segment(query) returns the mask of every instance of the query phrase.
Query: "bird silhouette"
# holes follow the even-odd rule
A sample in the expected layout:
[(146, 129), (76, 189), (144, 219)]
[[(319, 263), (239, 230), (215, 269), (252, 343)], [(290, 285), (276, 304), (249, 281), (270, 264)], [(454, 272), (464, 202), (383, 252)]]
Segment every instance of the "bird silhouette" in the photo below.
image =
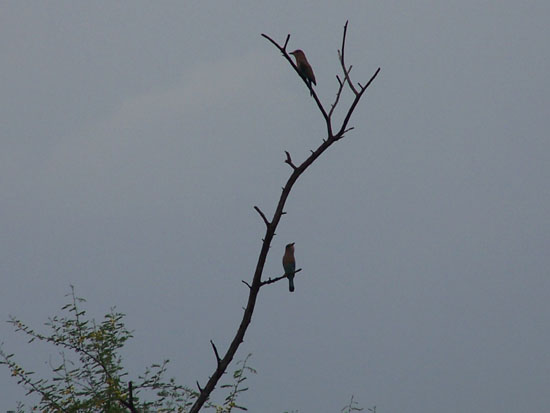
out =
[(288, 278), (289, 282), (289, 291), (292, 292), (294, 291), (294, 279), (296, 266), (294, 254), (294, 243), (286, 244), (285, 252), (282, 261), (285, 274)]
[(297, 68), (300, 75), (304, 80), (310, 89), (311, 96), (313, 94), (312, 89), (312, 84), (316, 85), (316, 81), (314, 73), (311, 66), (307, 60), (305, 55), (303, 51), (299, 49), (289, 53), (295, 57), (296, 63)]

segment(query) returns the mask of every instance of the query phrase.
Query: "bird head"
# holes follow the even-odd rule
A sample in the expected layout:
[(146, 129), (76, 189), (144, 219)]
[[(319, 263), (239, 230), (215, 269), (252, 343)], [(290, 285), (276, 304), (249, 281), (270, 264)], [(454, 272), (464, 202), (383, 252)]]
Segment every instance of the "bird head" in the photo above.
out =
[(296, 59), (305, 58), (305, 55), (303, 51), (299, 49), (298, 49), (291, 52), (289, 53), (294, 56)]
[(294, 244), (296, 243), (292, 242), (294, 243), (290, 243), (286, 245), (286, 250), (292, 250), (293, 252), (294, 248)]

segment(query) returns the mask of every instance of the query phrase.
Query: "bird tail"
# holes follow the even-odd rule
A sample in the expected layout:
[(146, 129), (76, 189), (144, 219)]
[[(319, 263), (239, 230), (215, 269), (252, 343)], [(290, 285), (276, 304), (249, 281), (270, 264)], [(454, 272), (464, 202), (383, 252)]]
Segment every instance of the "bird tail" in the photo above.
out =
[(306, 83), (308, 87), (310, 90), (310, 96), (313, 96), (313, 94), (312, 81), (311, 80), (306, 78)]
[(290, 292), (294, 292), (295, 289), (294, 286), (293, 278), (294, 280), (294, 275), (288, 277), (289, 283), (289, 290)]

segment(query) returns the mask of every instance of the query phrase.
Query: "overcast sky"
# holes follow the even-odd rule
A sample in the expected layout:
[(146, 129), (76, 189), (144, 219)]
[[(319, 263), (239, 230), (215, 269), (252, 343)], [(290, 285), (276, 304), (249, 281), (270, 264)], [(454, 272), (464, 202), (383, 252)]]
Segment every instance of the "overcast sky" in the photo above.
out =
[[(258, 370), (241, 402), (253, 412), (339, 412), (352, 394), (363, 407), (377, 406), (377, 413), (543, 412), (550, 406), (550, 80), (550, 3), (546, 1), (314, 1), (294, 2), (118, 2), (2, 1), (0, 12), (0, 227), (0, 320), (13, 314), (37, 328), (63, 306), (72, 283), (90, 315), (99, 318), (115, 305), (136, 337), (124, 348), (125, 363), (134, 377), (151, 363), (171, 358), (169, 374), (183, 384), (205, 383), (215, 364), (210, 339), (224, 352), (238, 327), (248, 292), (241, 280), (251, 280), (265, 226), (252, 207), (257, 204), (270, 217), (291, 170), (283, 161), (287, 149), (299, 163), (322, 142), (325, 123), (304, 85), (278, 51), (259, 34), (266, 33), (281, 42), (291, 33), (289, 49), (303, 48), (316, 73), (319, 97), (328, 106), (337, 90), (338, 54), (344, 22), (350, 19), (346, 57), (356, 81), (365, 82), (379, 66), (382, 70), (354, 113), (351, 124), (356, 128), (324, 154), (295, 185), (266, 263), (265, 276), (280, 276), (284, 244), (295, 241), (299, 272), (292, 295), (285, 281), (262, 289), (251, 326), (235, 359), (254, 353), (250, 364)], [(57, 350), (27, 342), (2, 321), (0, 339), (26, 368), (43, 371)], [(0, 412), (12, 408), (25, 395), (4, 367), (0, 372)]]

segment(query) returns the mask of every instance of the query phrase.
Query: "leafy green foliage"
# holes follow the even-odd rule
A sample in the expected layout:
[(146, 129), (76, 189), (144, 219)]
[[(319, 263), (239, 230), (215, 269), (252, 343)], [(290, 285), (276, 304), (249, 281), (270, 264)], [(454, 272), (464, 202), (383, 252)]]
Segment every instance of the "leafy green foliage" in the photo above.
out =
[[(167, 412), (182, 413), (188, 411), (198, 395), (196, 391), (184, 386), (178, 385), (173, 378), (165, 380), (169, 359), (159, 364), (152, 364), (134, 382), (128, 381), (128, 374), (123, 367), (119, 351), (133, 335), (123, 324), (124, 315), (112, 309), (99, 324), (87, 318), (86, 312), (82, 307), (85, 300), (76, 296), (72, 286), (68, 295), (70, 302), (62, 307), (62, 316), (51, 317), (45, 324), (48, 329), (47, 333), (38, 332), (15, 317), (10, 317), (9, 322), (17, 332), (21, 332), (29, 338), (28, 343), (39, 342), (52, 344), (61, 351), (58, 363), (50, 363), (52, 378), (37, 378), (34, 372), (23, 368), (14, 358), (14, 354), (8, 354), (0, 347), (0, 364), (7, 366), (13, 376), (27, 391), (27, 395), (38, 395), (39, 403), (31, 407), (31, 411), (50, 412), (54, 413), (63, 412), (106, 412), (110, 413), (129, 412)], [(237, 396), (248, 389), (241, 387), (248, 373), (255, 373), (255, 370), (248, 366), (249, 354), (233, 375), (234, 383), (221, 386), (230, 390), (222, 406), (209, 403), (206, 407), (221, 413), (230, 412), (234, 409), (246, 410), (236, 403)], [(24, 412), (25, 406), (19, 402), (16, 412), (20, 413)]]
[(235, 404), (240, 393), (247, 391), (249, 387), (244, 387), (240, 386), (248, 379), (246, 373), (257, 374), (256, 370), (251, 367), (247, 364), (251, 356), (249, 353), (245, 359), (236, 364), (241, 366), (235, 370), (233, 374), (234, 383), (222, 385), (221, 388), (228, 388), (230, 391), (224, 402), (223, 406), (219, 406), (216, 409), (216, 413), (230, 413), (234, 409), (246, 411), (249, 409)]

